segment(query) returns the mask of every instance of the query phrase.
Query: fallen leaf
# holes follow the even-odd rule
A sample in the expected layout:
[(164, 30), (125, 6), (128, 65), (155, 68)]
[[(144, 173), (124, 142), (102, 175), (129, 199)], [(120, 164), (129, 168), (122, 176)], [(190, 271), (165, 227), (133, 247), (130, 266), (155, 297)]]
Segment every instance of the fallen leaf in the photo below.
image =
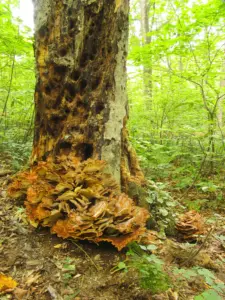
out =
[(20, 289), (21, 288), (17, 288), (14, 290), (14, 294), (17, 300), (23, 300), (25, 295), (27, 294), (28, 290)]
[(61, 249), (63, 244), (58, 244), (53, 246), (55, 247), (53, 248), (59, 249), (60, 247)]
[(55, 288), (53, 288), (50, 284), (47, 289), (52, 299), (57, 300), (63, 300), (63, 299), (57, 292)]
[(28, 277), (26, 281), (26, 285), (29, 286), (36, 282), (37, 282), (37, 280), (42, 276), (39, 274), (33, 275), (33, 273), (31, 273)]
[(3, 274), (0, 274), (0, 292), (6, 291), (10, 289), (14, 289), (17, 285), (17, 282), (10, 277), (7, 276)]

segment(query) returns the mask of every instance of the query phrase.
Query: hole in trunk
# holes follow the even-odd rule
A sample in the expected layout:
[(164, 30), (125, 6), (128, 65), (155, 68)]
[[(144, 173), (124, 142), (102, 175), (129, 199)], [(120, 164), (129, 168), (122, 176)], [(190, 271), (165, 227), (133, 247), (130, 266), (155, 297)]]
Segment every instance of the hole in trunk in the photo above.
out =
[(94, 90), (99, 86), (101, 80), (98, 76), (97, 78), (94, 78), (91, 85), (93, 91)]
[(103, 109), (104, 111), (104, 104), (102, 103), (100, 103), (96, 105), (96, 114), (100, 114), (102, 111)]
[(57, 147), (59, 152), (62, 154), (62, 153), (66, 155), (69, 155), (70, 152), (72, 147), (72, 144), (68, 142), (64, 141), (63, 141), (59, 143), (58, 147)]
[(63, 76), (64, 76), (67, 70), (67, 67), (65, 66), (55, 66), (54, 69), (55, 72)]
[(63, 141), (63, 142), (60, 143), (59, 148), (61, 149), (65, 149), (70, 148), (71, 149), (72, 144), (68, 142)]
[(71, 97), (74, 97), (76, 95), (77, 89), (76, 91), (76, 86), (73, 84), (69, 83), (66, 85), (66, 89)]
[(112, 51), (112, 46), (109, 46), (108, 49), (108, 53), (109, 55)]
[(69, 108), (65, 108), (65, 113), (68, 114), (70, 113), (70, 109)]
[(89, 60), (88, 55), (87, 53), (83, 53), (83, 54), (80, 60), (80, 65), (81, 67), (85, 67), (85, 66), (88, 61)]
[(46, 26), (42, 26), (39, 30), (39, 33), (40, 39), (44, 39), (48, 34), (48, 28)]
[(69, 30), (73, 30), (75, 27), (75, 20), (71, 19), (69, 22)]
[(76, 149), (78, 156), (82, 157), (83, 160), (87, 160), (87, 159), (92, 157), (93, 153), (93, 145), (91, 144), (85, 143), (83, 143), (78, 145), (77, 144)]
[(77, 81), (79, 79), (80, 75), (80, 74), (79, 70), (76, 70), (72, 72), (71, 77), (72, 80)]
[(85, 89), (87, 85), (87, 82), (84, 78), (82, 81), (81, 79), (80, 86), (81, 91)]
[(68, 10), (68, 15), (71, 16), (73, 12), (73, 10), (74, 9), (70, 8)]
[(46, 85), (45, 88), (45, 94), (50, 95), (51, 93), (51, 89), (49, 85)]
[(61, 48), (59, 51), (59, 55), (62, 57), (66, 56), (67, 52), (67, 49), (65, 48)]
[(61, 121), (61, 119), (62, 121), (65, 117), (57, 115), (52, 115), (51, 117), (51, 121), (54, 123), (60, 123)]

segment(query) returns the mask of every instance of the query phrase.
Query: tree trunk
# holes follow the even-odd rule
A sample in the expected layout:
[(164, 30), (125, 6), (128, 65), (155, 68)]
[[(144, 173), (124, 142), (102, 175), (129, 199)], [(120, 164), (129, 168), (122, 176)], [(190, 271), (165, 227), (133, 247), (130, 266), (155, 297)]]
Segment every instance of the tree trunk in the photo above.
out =
[[(219, 128), (222, 130), (223, 126), (223, 105), (225, 97), (224, 96), (222, 97), (218, 100), (218, 102), (217, 119)], [(222, 73), (220, 81), (221, 94), (223, 94), (224, 93), (225, 81), (224, 75), (225, 71), (225, 60), (223, 59), (222, 63), (222, 67), (221, 69)]]
[(135, 155), (131, 155), (125, 130), (127, 113), (126, 74), (126, 66), (128, 27), (128, 13), (129, 5), (128, 0), (122, 1), (109, 0), (101, 1), (92, 0), (62, 1), (41, 0), (35, 2), (35, 53), (37, 64), (37, 82), (35, 96), (36, 115), (34, 141), (31, 162), (43, 160), (50, 156), (72, 155), (84, 160), (90, 158), (108, 161), (108, 169), (118, 183), (122, 183), (127, 188), (128, 175), (142, 177)]
[[(151, 32), (152, 28), (150, 28), (149, 17), (150, 5), (149, 0), (140, 0), (141, 21), (141, 31), (142, 35), (143, 45), (147, 45), (151, 43), (151, 36), (149, 36), (150, 31)], [(151, 66), (145, 66), (143, 68), (143, 75), (144, 91), (146, 98), (146, 107), (147, 109), (151, 109), (152, 95), (152, 70)], [(154, 10), (155, 8), (155, 3), (151, 5)], [(153, 16), (151, 27), (153, 26), (154, 18)], [(151, 65), (151, 57), (149, 57), (149, 64)]]
[[(149, 215), (146, 209), (138, 207), (126, 194), (121, 194), (121, 189), (136, 198), (141, 195), (144, 178), (137, 161), (136, 154), (129, 144), (126, 127), (127, 111), (126, 78), (126, 67), (128, 24), (128, 0), (120, 1), (116, 0), (35, 0), (35, 53), (37, 65), (37, 83), (35, 93), (35, 107), (36, 111), (34, 139), (30, 170), (20, 173), (8, 189), (8, 194), (13, 198), (24, 197), (26, 209), (30, 222), (35, 226), (41, 225), (51, 227), (51, 231), (64, 238), (87, 239), (95, 242), (109, 241), (120, 250), (131, 241), (138, 240), (145, 231), (145, 225)], [(107, 171), (103, 162), (107, 162)]]

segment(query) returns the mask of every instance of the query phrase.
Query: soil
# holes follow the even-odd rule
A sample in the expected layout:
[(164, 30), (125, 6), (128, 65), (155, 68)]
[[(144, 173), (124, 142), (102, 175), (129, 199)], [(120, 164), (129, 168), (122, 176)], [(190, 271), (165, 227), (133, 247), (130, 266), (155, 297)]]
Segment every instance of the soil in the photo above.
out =
[[(34, 228), (28, 223), (22, 203), (13, 201), (7, 198), (6, 189), (11, 176), (4, 173), (0, 177), (0, 273), (13, 278), (18, 284), (16, 288), (0, 295), (1, 300), (11, 299), (24, 300), (127, 300), (162, 300), (193, 299), (197, 295), (208, 288), (204, 281), (200, 280), (181, 281), (171, 275), (173, 286), (166, 292), (155, 296), (148, 290), (141, 289), (137, 272), (132, 270), (113, 273), (112, 268), (125, 259), (126, 249), (120, 253), (108, 243), (102, 243), (98, 245), (92, 243), (67, 240), (63, 240), (51, 234), (47, 228)], [(201, 265), (201, 267), (208, 268), (215, 272), (218, 282), (225, 282), (224, 272), (225, 270), (224, 243), (217, 239), (213, 239), (202, 253), (202, 262), (192, 260), (192, 265)], [(175, 239), (171, 239), (170, 243), (165, 242), (159, 247), (160, 251), (156, 254), (165, 260), (167, 270), (170, 275), (171, 264), (179, 267), (180, 256), (179, 244)], [(224, 220), (221, 216), (221, 223), (213, 234), (219, 236), (225, 235)], [(177, 256), (174, 249), (178, 249)], [(168, 255), (169, 251), (173, 254)]]
[(43, 300), (57, 299), (70, 300), (76, 299), (89, 300), (96, 299), (103, 300), (136, 299), (140, 300), (151, 299), (151, 294), (147, 291), (141, 290), (138, 283), (137, 275), (131, 271), (127, 273), (119, 272), (115, 274), (111, 274), (111, 269), (120, 261), (125, 259), (125, 255), (123, 252), (119, 253), (114, 247), (107, 243), (102, 243), (98, 245), (92, 243), (63, 240), (51, 234), (48, 229), (44, 228), (35, 229), (28, 224), (22, 203), (14, 202), (8, 199), (6, 195), (7, 182), (9, 177), (0, 177), (0, 182), (1, 186), (0, 195), (0, 271), (16, 280), (18, 284), (17, 288), (6, 296), (0, 296), (0, 299)]

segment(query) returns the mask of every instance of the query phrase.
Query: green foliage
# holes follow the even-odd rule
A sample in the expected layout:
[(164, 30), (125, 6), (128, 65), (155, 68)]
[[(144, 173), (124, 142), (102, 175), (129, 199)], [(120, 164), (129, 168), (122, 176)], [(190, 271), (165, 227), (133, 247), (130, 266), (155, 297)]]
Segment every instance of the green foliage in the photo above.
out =
[(224, 295), (225, 293), (225, 284), (222, 282), (218, 282), (218, 281), (216, 277), (210, 270), (203, 268), (198, 267), (194, 267), (191, 269), (182, 269), (175, 268), (173, 269), (173, 273), (178, 276), (178, 280), (181, 280), (185, 279), (189, 281), (192, 278), (202, 277), (204, 280), (206, 284), (210, 286), (210, 289), (205, 291), (201, 294), (195, 297), (194, 299), (197, 300), (205, 300), (218, 299), (218, 300), (222, 299), (220, 295)]
[(12, 162), (12, 167), (17, 170), (27, 161), (30, 153), (33, 131), (33, 104), (34, 82), (34, 63), (31, 33), (30, 29), (22, 25), (21, 20), (15, 18), (12, 13), (17, 1), (6, 0), (0, 3), (0, 24), (1, 28), (0, 45), (0, 151), (11, 156)]
[[(149, 289), (153, 294), (165, 291), (169, 288), (169, 278), (167, 274), (162, 270), (163, 261), (153, 254), (148, 253), (149, 250), (153, 250), (151, 246), (150, 248), (143, 246), (142, 247), (135, 243), (129, 244), (129, 249), (127, 253), (129, 265), (137, 270), (138, 270), (140, 278), (140, 283), (141, 287), (145, 289)], [(145, 250), (142, 254), (141, 250)]]
[(195, 296), (194, 300), (222, 300), (222, 299), (215, 290), (210, 290), (212, 289), (208, 290), (205, 291), (201, 294), (197, 296)]
[[(225, 47), (224, 38), (225, 31), (223, 19), (225, 12), (225, 5), (221, 0), (195, 1), (170, 1), (162, 0), (150, 5), (149, 20), (150, 32), (146, 35), (152, 38), (150, 43), (145, 43), (139, 38), (140, 34), (138, 22), (141, 18), (140, 8), (136, 1), (132, 1), (130, 41), (129, 45), (128, 76), (128, 92), (130, 104), (130, 129), (132, 142), (137, 151), (147, 175), (153, 180), (162, 181), (166, 179), (170, 180), (174, 189), (179, 190), (191, 187), (206, 181), (207, 185), (202, 186), (206, 193), (217, 193), (221, 188), (221, 184), (216, 184), (212, 175), (220, 176), (225, 167), (224, 152), (224, 133), (225, 125), (224, 120), (225, 104), (224, 100), (225, 90), (225, 62), (224, 51)], [(215, 201), (220, 204), (216, 194)], [(152, 93), (145, 92), (150, 88)]]
[(69, 284), (68, 283), (73, 276), (75, 275), (76, 271), (76, 267), (74, 263), (73, 259), (72, 259), (69, 257), (65, 258), (62, 262), (62, 266), (61, 267), (62, 271), (62, 275), (63, 281), (65, 284)]
[(166, 185), (160, 182), (158, 182), (154, 183), (153, 181), (149, 181), (148, 197), (146, 199), (150, 206), (150, 210), (153, 216), (161, 231), (164, 232), (165, 229), (172, 231), (173, 231), (173, 227), (175, 227), (175, 223), (176, 215), (175, 208), (178, 204), (170, 195), (166, 190)]
[(150, 253), (150, 251), (154, 251), (157, 247), (155, 245), (143, 246), (136, 243), (129, 244), (127, 254), (126, 252), (127, 257), (126, 261), (120, 262), (117, 266), (112, 269), (112, 273), (123, 270), (127, 272), (129, 268), (137, 270), (139, 275), (140, 282), (140, 286), (144, 289), (150, 290), (152, 294), (163, 292), (167, 290), (170, 286), (169, 276), (163, 271), (163, 261), (155, 255)]

